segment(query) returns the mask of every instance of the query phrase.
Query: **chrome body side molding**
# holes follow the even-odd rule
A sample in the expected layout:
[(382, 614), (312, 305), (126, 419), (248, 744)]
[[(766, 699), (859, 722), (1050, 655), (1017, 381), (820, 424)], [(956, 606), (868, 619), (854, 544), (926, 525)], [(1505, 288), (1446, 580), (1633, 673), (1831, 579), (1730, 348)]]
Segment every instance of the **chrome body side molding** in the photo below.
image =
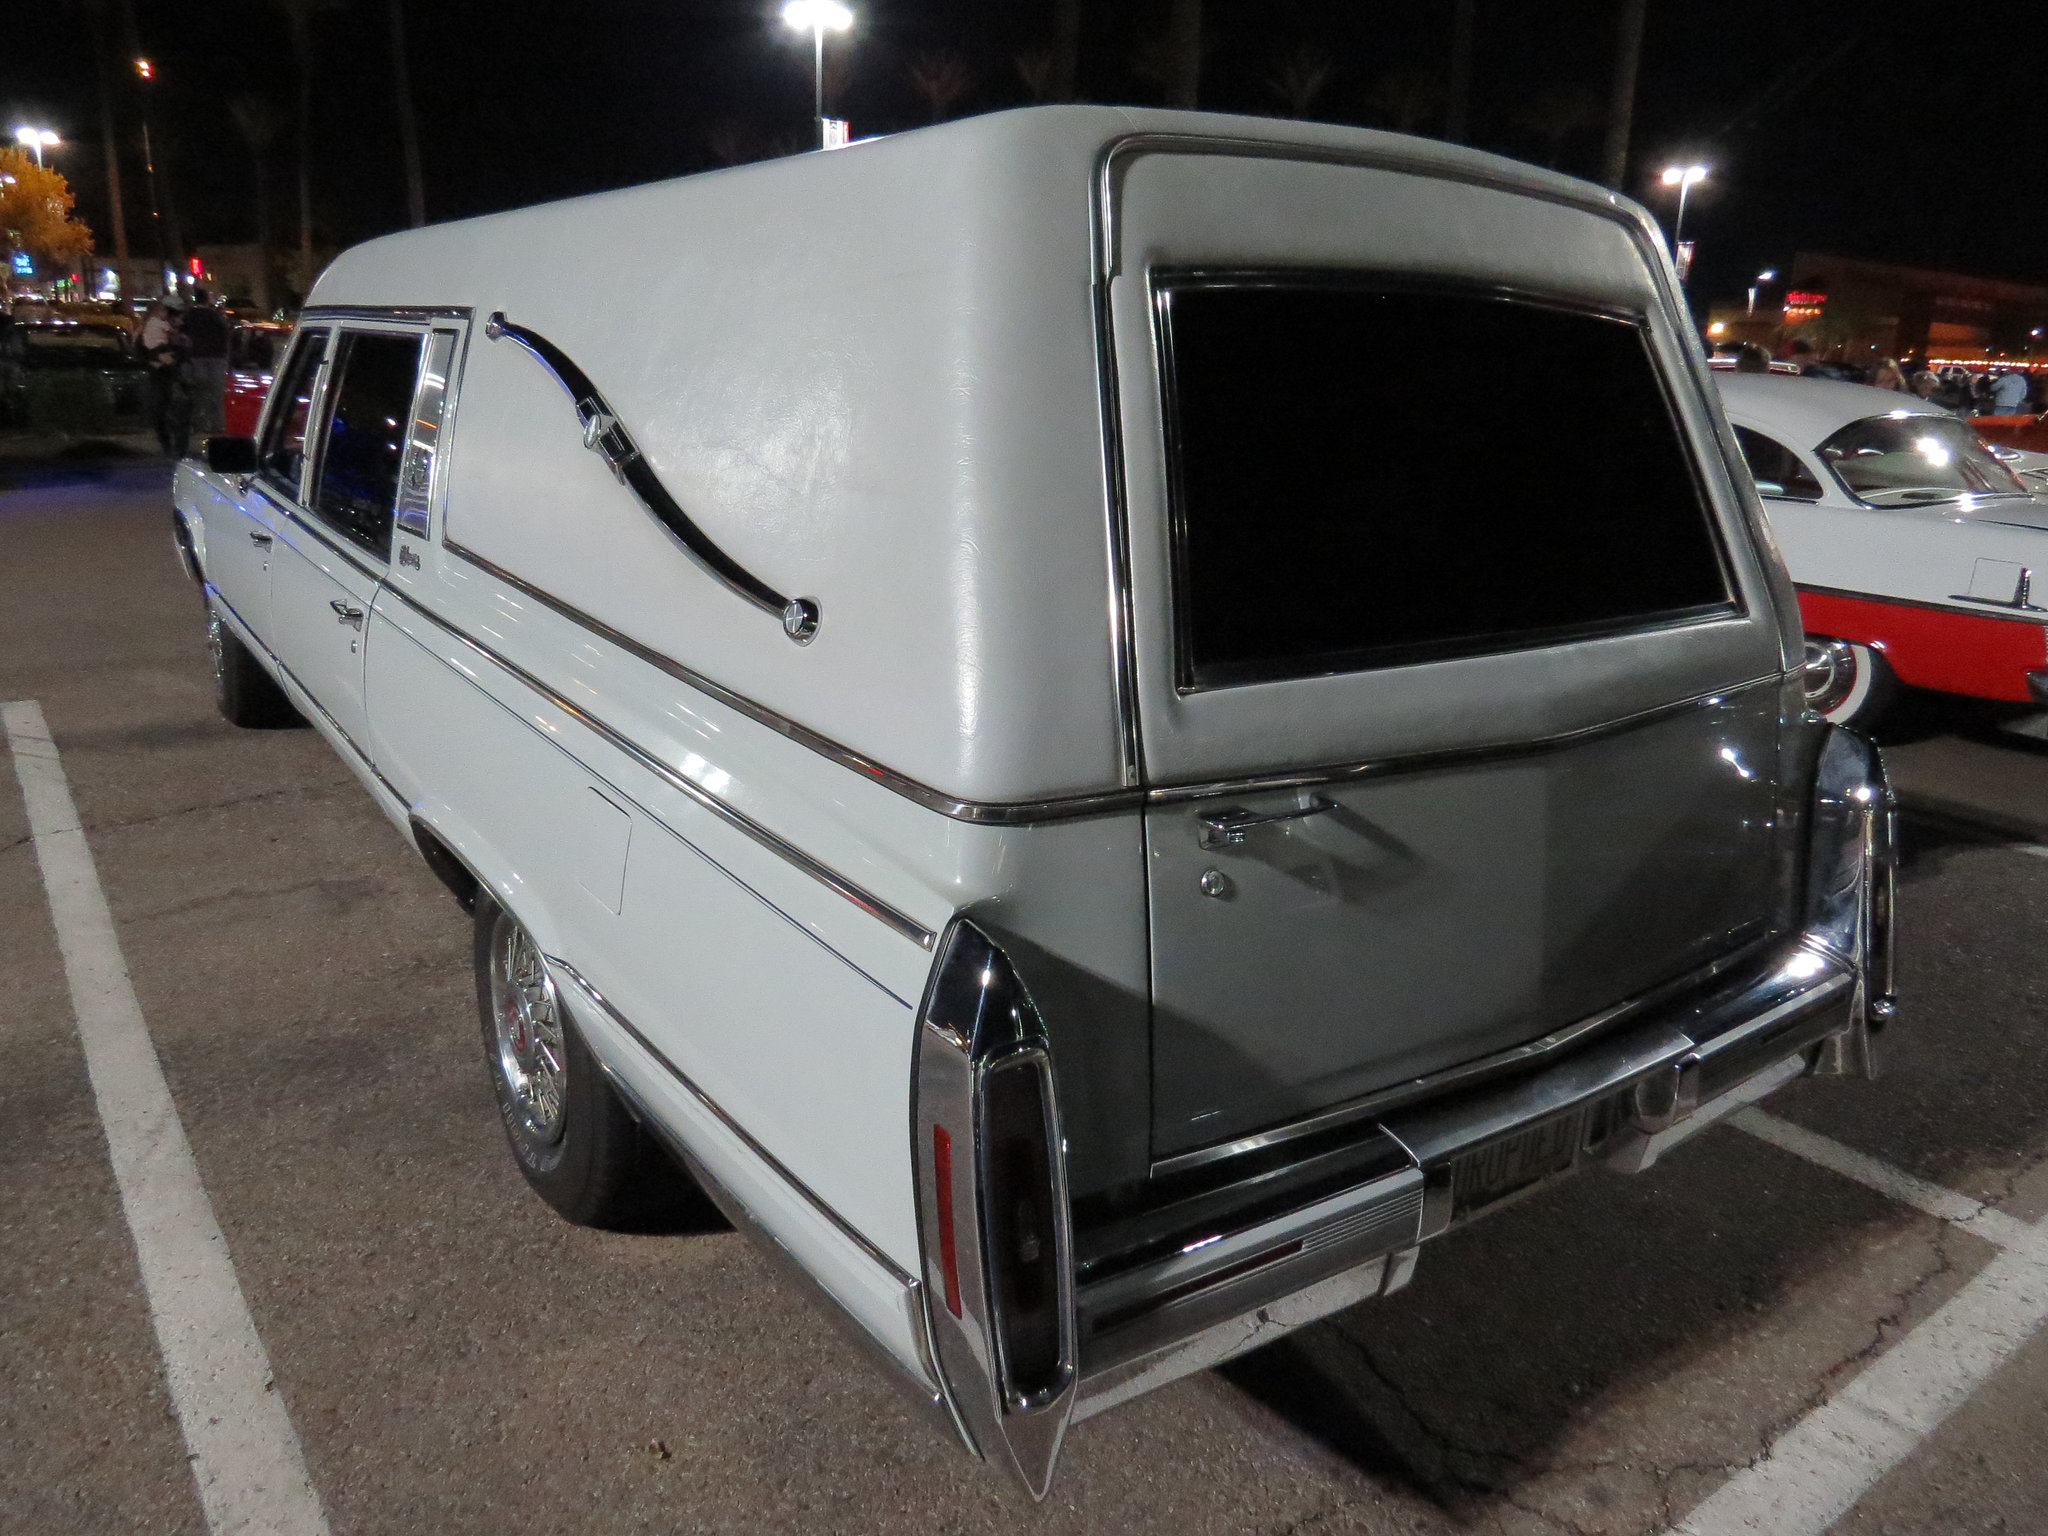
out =
[(751, 1153), (761, 1168), (821, 1217), (900, 1290), (922, 1374), (914, 1375), (856, 1319), (762, 1221), (742, 1198), (721, 1181), (661, 1117), (651, 1112), (627, 1082), (607, 1067), (606, 1078), (628, 1103), (635, 1115), (683, 1165), (720, 1211), (806, 1293), (846, 1337), (885, 1367), (885, 1375), (931, 1419), (971, 1450), (974, 1446), (947, 1397), (933, 1350), (920, 1279), (907, 1273), (764, 1146), (667, 1056), (568, 961), (546, 954), (545, 962), (576, 1000), (599, 1013), (638, 1046), (656, 1066)]
[(399, 588), (387, 586), (384, 593), (515, 679), (560, 710), (580, 722), (673, 787), (790, 864), (922, 948), (930, 950), (937, 939), (933, 931), (825, 865), (702, 786), (524, 668), (445, 619)]
[(1515, 1074), (1451, 1085), (1428, 1100), (1374, 1115), (1348, 1138), (1317, 1124), (1321, 1139), (1281, 1177), (1325, 1164), (1356, 1169), (1351, 1186), (1330, 1192), (1327, 1179), (1291, 1209), (1272, 1211), (1276, 1145), (1214, 1149), (1243, 1155), (1253, 1171), (1241, 1175), (1216, 1162), (1178, 1171), (1180, 1181), (1205, 1180), (1182, 1203), (1200, 1222), (1122, 1220), (1120, 1240), (1084, 1231), (1080, 1246), (1094, 1254), (1078, 1293), (1083, 1370), (1077, 1418), (1263, 1343), (1288, 1329), (1406, 1282), (1419, 1244), (1589, 1165), (1637, 1173), (1690, 1133), (1798, 1075), (1876, 1074), (1876, 1039), (1896, 1014), (1892, 953), (1892, 883), (1896, 856), (1894, 803), (1875, 747), (1832, 727), (1820, 750), (1808, 817), (1809, 871), (1799, 931), (1762, 955), (1751, 945), (1738, 965), (1589, 1040), (1582, 1025), (1567, 1052), (1550, 1051)]
[(483, 334), (491, 341), (510, 336), (543, 364), (569, 394), (581, 426), (584, 446), (600, 455), (621, 484), (629, 488), (652, 516), (668, 530), (699, 565), (738, 596), (779, 619), (786, 635), (797, 644), (807, 644), (816, 636), (822, 613), (814, 598), (784, 596), (731, 558), (675, 501), (591, 379), (561, 349), (533, 329), (510, 322), (502, 312), (493, 312), (486, 321)]
[(959, 821), (989, 825), (1020, 825), (1110, 813), (1133, 808), (1144, 802), (1141, 790), (1119, 790), (1033, 802), (975, 802), (958, 799), (893, 770), (871, 758), (818, 733), (642, 643), (444, 534), (442, 546), (447, 552), (673, 678), (783, 736), (929, 810)]

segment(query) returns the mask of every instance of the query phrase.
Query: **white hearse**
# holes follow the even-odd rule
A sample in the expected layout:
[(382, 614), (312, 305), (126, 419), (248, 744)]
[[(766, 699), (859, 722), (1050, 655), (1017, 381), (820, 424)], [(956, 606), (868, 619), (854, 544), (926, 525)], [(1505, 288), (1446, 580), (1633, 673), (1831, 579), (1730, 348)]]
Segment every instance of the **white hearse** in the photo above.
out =
[[(1444, 144), (1300, 123), (1079, 107), (1005, 113), (858, 146), (397, 235), (345, 252), (317, 282), (255, 439), (216, 439), (175, 481), (177, 537), (204, 590), (224, 712), (246, 725), (308, 718), (473, 914), (485, 1051), (511, 1145), (533, 1186), (573, 1221), (612, 1221), (633, 1197), (643, 1137), (669, 1148), (732, 1217), (789, 1259), (965, 1445), (1042, 1494), (1072, 1422), (1407, 1280), (1426, 1240), (1580, 1167), (1637, 1168), (1732, 1104), (1801, 1073), (1864, 1072), (1890, 1015), (1890, 800), (1875, 751), (1804, 708), (1801, 624), (1653, 227), (1638, 207), (1589, 185)], [(1489, 425), (1485, 476), (1442, 402), (1477, 362), (1539, 356), (1572, 380)]]

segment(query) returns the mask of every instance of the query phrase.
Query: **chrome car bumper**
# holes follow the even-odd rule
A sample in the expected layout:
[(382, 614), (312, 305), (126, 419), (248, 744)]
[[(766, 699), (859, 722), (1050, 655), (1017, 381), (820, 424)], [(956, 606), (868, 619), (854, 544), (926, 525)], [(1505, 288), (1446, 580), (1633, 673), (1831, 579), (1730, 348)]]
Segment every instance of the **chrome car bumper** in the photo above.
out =
[(1290, 1329), (1408, 1282), (1421, 1243), (1586, 1166), (1640, 1172), (1674, 1143), (1800, 1074), (1875, 1074), (1875, 1038), (1895, 1012), (1891, 944), (1895, 809), (1876, 749), (1845, 731), (1831, 729), (1820, 754), (1809, 826), (1809, 863), (1802, 930), (1742, 972), (1648, 1018), (1635, 1020), (1537, 1070), (1382, 1114), (1348, 1138), (1348, 1151), (1377, 1142), (1377, 1160), (1365, 1181), (1258, 1220), (1189, 1232), (1168, 1251), (1084, 1281), (1076, 1290), (1079, 1383), (1072, 1414), (1078, 1419), (1269, 1341)]

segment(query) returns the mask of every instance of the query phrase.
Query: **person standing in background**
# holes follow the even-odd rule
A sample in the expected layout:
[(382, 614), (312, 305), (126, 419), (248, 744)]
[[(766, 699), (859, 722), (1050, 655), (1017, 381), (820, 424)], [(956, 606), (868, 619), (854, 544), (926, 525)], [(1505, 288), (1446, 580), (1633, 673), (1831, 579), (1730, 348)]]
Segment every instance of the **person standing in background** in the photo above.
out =
[(2003, 416), (2022, 414), (2028, 395), (2028, 381), (2024, 373), (2014, 370), (2008, 370), (1998, 375), (1992, 385), (1992, 414)]
[(1889, 358), (1884, 358), (1869, 381), (1875, 387), (1900, 392), (1908, 392), (1907, 381), (1896, 360)]
[(228, 361), (228, 325), (226, 317), (214, 306), (207, 289), (195, 290), (192, 304), (184, 318), (184, 332), (189, 344), (194, 396), (192, 428), (202, 436), (224, 432), (224, 398)]
[(191, 393), (185, 336), (178, 322), (183, 303), (173, 294), (151, 305), (140, 333), (140, 352), (147, 371), (151, 421), (162, 452), (173, 459), (183, 457), (189, 438), (191, 418)]

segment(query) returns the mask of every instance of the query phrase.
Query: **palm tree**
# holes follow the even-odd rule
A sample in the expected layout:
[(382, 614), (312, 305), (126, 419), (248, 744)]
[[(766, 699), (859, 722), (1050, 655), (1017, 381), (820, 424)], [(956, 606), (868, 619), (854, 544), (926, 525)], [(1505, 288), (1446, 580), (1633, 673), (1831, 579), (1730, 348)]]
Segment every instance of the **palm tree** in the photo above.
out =
[(1445, 137), (1455, 143), (1467, 140), (1473, 56), (1476, 26), (1476, 0), (1456, 0), (1453, 23), (1453, 36), (1445, 130)]
[(1197, 106), (1202, 54), (1202, 0), (1172, 0), (1166, 43), (1166, 61), (1168, 72), (1168, 105), (1192, 110)]
[(1054, 39), (1049, 90), (1050, 99), (1068, 101), (1076, 99), (1078, 86), (1079, 43), (1082, 18), (1082, 0), (1055, 0)]
[(937, 123), (947, 117), (955, 105), (969, 93), (975, 83), (971, 67), (959, 54), (945, 50), (921, 53), (909, 65), (906, 72), (913, 88), (926, 102), (930, 109), (930, 121)]
[(1328, 52), (1309, 44), (1303, 44), (1279, 59), (1265, 82), (1285, 104), (1293, 117), (1304, 118), (1310, 114), (1315, 100), (1327, 87), (1336, 70), (1336, 61)]
[(1557, 169), (1569, 140), (1602, 122), (1603, 114), (1599, 100), (1590, 91), (1553, 88), (1538, 94), (1516, 117), (1517, 126), (1539, 139), (1545, 146), (1545, 164)]
[(1434, 72), (1407, 66), (1391, 72), (1380, 80), (1369, 98), (1371, 107), (1398, 132), (1411, 133), (1443, 102), (1442, 80)]
[(277, 138), (279, 123), (278, 113), (270, 101), (258, 96), (246, 95), (231, 99), (227, 104), (230, 115), (251, 156), (255, 182), (255, 221), (259, 258), (257, 304), (267, 315), (271, 310), (270, 281), (273, 241), (270, 195), (270, 155)]
[(311, 104), (314, 52), (312, 41), (312, 24), (319, 15), (338, 8), (342, 0), (271, 0), (283, 14), (288, 27), (297, 71), (297, 177), (299, 233), (296, 281), (301, 295), (310, 288), (314, 272), (312, 230), (310, 159)]
[(389, 0), (388, 10), (394, 78), (394, 95), (400, 132), (406, 181), (408, 214), (411, 226), (417, 229), (426, 223), (422, 170), (416, 118), (410, 85), (403, 5), (402, 0)]

